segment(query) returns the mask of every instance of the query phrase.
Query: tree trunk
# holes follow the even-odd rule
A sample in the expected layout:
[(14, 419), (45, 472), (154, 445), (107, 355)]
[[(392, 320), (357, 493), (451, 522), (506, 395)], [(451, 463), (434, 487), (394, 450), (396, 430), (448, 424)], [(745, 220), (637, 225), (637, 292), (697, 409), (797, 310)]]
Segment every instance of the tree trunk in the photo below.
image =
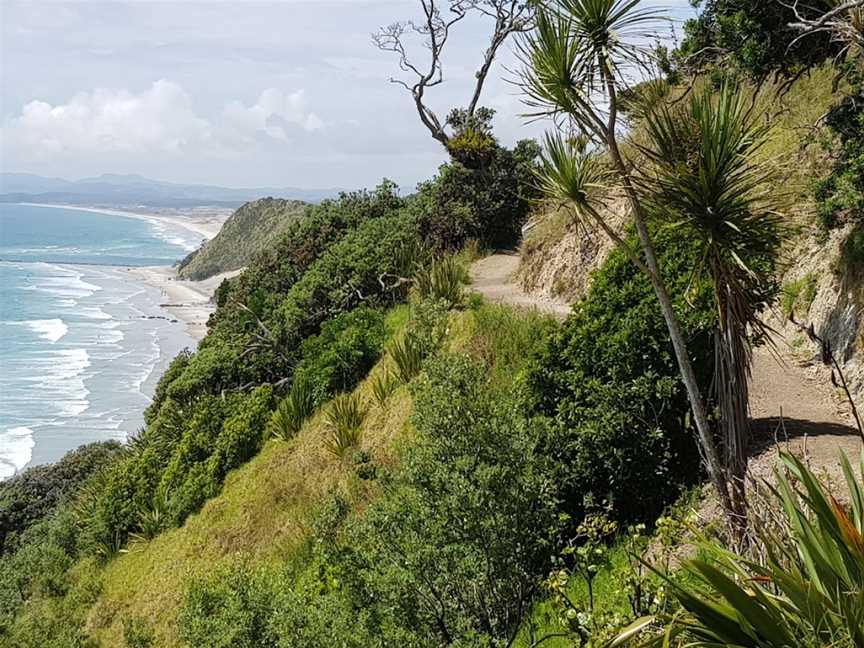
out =
[(682, 379), (685, 385), (693, 414), (701, 453), (709, 476), (731, 525), (735, 526), (735, 520), (739, 519), (729, 491), (726, 473), (720, 460), (712, 431), (706, 414), (704, 402), (669, 293), (661, 277), (653, 243), (641, 210), (641, 205), (615, 141), (609, 142), (613, 160), (622, 180), (633, 212), (634, 220), (647, 266), (649, 271), (648, 275), (658, 299), (670, 336)]
[(714, 335), (715, 357), (715, 383), (714, 388), (720, 413), (719, 431), (723, 449), (723, 460), (730, 491), (731, 508), (734, 516), (731, 521), (740, 540), (747, 525), (747, 513), (746, 478), (750, 437), (749, 388), (751, 357), (746, 331), (729, 316), (729, 305), (720, 302), (722, 319)]
[(605, 57), (601, 56), (599, 60), (602, 75), (606, 86), (609, 105), (608, 121), (605, 130), (605, 136), (614, 167), (620, 177), (633, 213), (634, 220), (648, 270), (648, 275), (658, 299), (670, 336), (682, 379), (685, 385), (693, 414), (702, 457), (711, 482), (714, 486), (723, 509), (733, 529), (738, 518), (730, 496), (726, 474), (719, 457), (715, 441), (707, 416), (704, 403), (672, 303), (660, 272), (653, 243), (649, 233), (639, 197), (633, 185), (629, 171), (618, 146), (616, 133), (617, 115), (617, 89), (613, 74)]

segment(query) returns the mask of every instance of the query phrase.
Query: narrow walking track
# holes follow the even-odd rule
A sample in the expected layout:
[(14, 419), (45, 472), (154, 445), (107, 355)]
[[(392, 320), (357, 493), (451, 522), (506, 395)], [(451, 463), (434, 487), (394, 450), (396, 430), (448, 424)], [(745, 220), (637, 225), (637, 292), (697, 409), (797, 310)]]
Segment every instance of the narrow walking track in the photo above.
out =
[(754, 352), (753, 377), (751, 388), (751, 406), (754, 434), (754, 448), (750, 466), (751, 477), (759, 478), (768, 477), (775, 462), (778, 449), (791, 451), (805, 459), (814, 470), (825, 473), (828, 478), (838, 483), (843, 479), (838, 460), (841, 452), (845, 453), (854, 464), (861, 455), (862, 442), (846, 404), (822, 371), (811, 362), (805, 362), (795, 357), (786, 341), (780, 336), (775, 338), (776, 352), (763, 347)]
[(534, 309), (563, 320), (569, 313), (572, 307), (562, 300), (557, 300), (526, 293), (514, 278), (520, 263), (520, 255), (514, 251), (502, 251), (489, 256), (473, 264), (470, 271), (472, 282), (471, 288), (492, 302), (506, 304), (519, 308)]
[[(817, 472), (824, 472), (832, 480), (841, 478), (838, 459), (840, 452), (845, 452), (854, 463), (862, 452), (862, 442), (844, 405), (822, 372), (795, 358), (787, 341), (779, 336), (775, 341), (775, 352), (763, 347), (755, 350), (751, 388), (751, 407), (754, 431), (754, 441), (750, 464), (751, 475), (758, 479), (770, 476), (776, 461), (779, 448), (791, 451), (805, 458)], [(526, 293), (514, 278), (521, 260), (517, 252), (499, 252), (477, 262), (471, 267), (472, 288), (490, 301), (522, 308), (533, 308), (564, 320), (571, 306), (564, 302)]]

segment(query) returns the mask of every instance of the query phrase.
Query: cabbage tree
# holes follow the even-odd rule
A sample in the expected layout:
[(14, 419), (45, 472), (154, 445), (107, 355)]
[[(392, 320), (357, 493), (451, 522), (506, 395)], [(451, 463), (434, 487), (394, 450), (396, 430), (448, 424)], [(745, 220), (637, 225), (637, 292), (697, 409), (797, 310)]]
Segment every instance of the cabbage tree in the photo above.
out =
[(733, 520), (735, 515), (723, 467), (716, 447), (703, 400), (666, 284), (659, 271), (654, 245), (647, 226), (648, 213), (633, 177), (633, 162), (624, 158), (618, 142), (620, 95), (647, 66), (648, 53), (644, 46), (654, 35), (663, 13), (641, 7), (639, 0), (552, 0), (537, 11), (534, 30), (522, 37), (519, 46), (522, 67), (520, 82), (532, 118), (553, 118), (565, 134), (549, 135), (540, 174), (541, 182), (548, 197), (569, 205), (578, 216), (600, 227), (620, 246), (624, 243), (605, 222), (597, 207), (610, 191), (622, 191), (626, 197), (639, 239), (640, 250), (626, 250), (633, 261), (649, 278), (659, 301), (690, 402), (706, 469), (727, 515)]

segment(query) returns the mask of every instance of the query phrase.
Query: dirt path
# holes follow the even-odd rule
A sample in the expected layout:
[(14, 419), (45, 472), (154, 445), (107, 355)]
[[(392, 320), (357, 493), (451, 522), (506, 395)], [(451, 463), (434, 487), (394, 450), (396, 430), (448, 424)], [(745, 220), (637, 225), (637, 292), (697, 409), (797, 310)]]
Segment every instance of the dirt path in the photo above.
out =
[(499, 252), (476, 262), (471, 269), (472, 289), (485, 297), (488, 301), (507, 304), (521, 308), (534, 309), (564, 320), (572, 308), (566, 302), (537, 296), (526, 292), (513, 278), (519, 267), (520, 257), (517, 252)]
[[(862, 444), (845, 405), (819, 369), (796, 358), (786, 339), (779, 338), (775, 341), (777, 352), (762, 348), (755, 350), (751, 399), (754, 433), (754, 444), (750, 468), (753, 478), (769, 477), (776, 462), (779, 447), (806, 458), (814, 469), (825, 472), (832, 479), (840, 477), (838, 457), (841, 450), (854, 461), (860, 456)], [(523, 308), (534, 308), (562, 319), (570, 312), (570, 306), (566, 303), (526, 293), (513, 279), (521, 260), (516, 252), (500, 252), (478, 261), (471, 269), (472, 288), (491, 301)]]
[(768, 476), (776, 460), (778, 448), (789, 450), (802, 457), (818, 472), (824, 472), (833, 482), (841, 479), (838, 458), (842, 450), (854, 463), (861, 454), (862, 444), (847, 406), (820, 367), (797, 358), (784, 338), (779, 338), (775, 340), (777, 350), (776, 354), (765, 348), (757, 349), (754, 356), (751, 402), (754, 433), (754, 452), (750, 464), (751, 475), (756, 478)]

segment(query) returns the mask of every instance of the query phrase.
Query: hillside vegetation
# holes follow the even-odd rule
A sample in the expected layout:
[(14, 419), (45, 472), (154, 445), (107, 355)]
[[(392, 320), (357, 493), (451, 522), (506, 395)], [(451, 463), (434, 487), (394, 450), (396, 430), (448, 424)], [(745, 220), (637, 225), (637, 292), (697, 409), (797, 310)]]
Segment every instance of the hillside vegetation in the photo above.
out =
[(249, 264), (255, 256), (273, 244), (287, 229), (291, 222), (303, 216), (307, 205), (303, 201), (268, 198), (264, 198), (243, 205), (234, 212), (224, 224), (217, 236), (203, 244), (201, 248), (192, 253), (181, 262), (179, 269), (181, 277), (193, 280), (202, 280), (220, 273), (237, 270)]
[[(490, 110), (461, 122), (452, 158), (412, 196), (401, 196), (392, 182), (303, 208), (302, 217), (275, 201), (260, 201), (283, 228), (219, 289), (207, 336), (195, 352), (176, 357), (158, 384), (142, 430), (124, 446), (95, 446), (0, 485), (0, 602), (0, 648), (307, 648), (579, 648), (648, 647), (858, 648), (864, 642), (864, 484), (858, 462), (838, 457), (840, 483), (822, 483), (808, 465), (783, 451), (769, 488), (748, 475), (749, 457), (760, 450), (751, 425), (749, 381), (755, 349), (769, 346), (776, 332), (765, 320), (776, 305), (789, 313), (814, 309), (837, 284), (853, 297), (861, 275), (860, 150), (862, 93), (856, 65), (839, 65), (835, 41), (818, 40), (824, 58), (800, 49), (790, 71), (766, 37), (792, 38), (782, 14), (746, 3), (708, 2), (677, 53), (656, 52), (661, 77), (631, 89), (614, 71), (641, 55), (627, 31), (651, 20), (630, 0), (561, 0), (558, 13), (540, 9), (520, 48), (525, 70), (520, 82), (531, 107), (583, 128), (583, 138), (564, 129), (507, 150), (492, 135)], [(561, 294), (578, 296), (566, 321), (486, 301), (467, 286), (468, 264), (491, 247), (511, 247), (536, 204), (554, 205), (555, 218), (538, 228), (523, 248), (533, 281), (558, 283)], [(718, 40), (747, 48), (688, 70), (691, 55)], [(806, 271), (802, 248), (837, 261), (829, 279)], [(575, 246), (576, 226), (605, 234), (612, 244)], [(622, 84), (628, 140), (615, 120), (616, 84)], [(542, 262), (575, 251), (580, 257), (547, 274)], [(768, 88), (764, 70), (792, 79)], [(585, 98), (581, 87), (606, 87), (608, 95)], [(855, 431), (835, 425), (831, 435)]]

